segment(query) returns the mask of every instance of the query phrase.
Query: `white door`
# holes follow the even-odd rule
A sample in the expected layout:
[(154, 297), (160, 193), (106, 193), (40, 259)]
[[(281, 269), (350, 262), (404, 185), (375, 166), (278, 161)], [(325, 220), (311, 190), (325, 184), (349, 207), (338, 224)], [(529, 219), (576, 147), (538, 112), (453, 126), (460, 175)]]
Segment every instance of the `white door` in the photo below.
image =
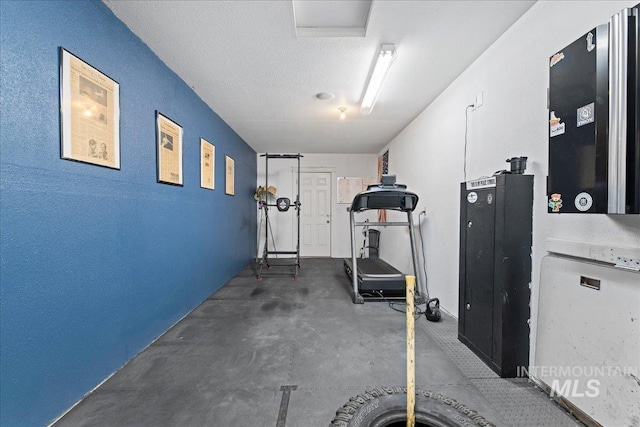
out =
[(304, 173), (300, 174), (301, 183), (300, 190), (301, 204), (300, 255), (307, 257), (329, 257), (331, 253), (331, 173), (327, 172), (322, 172)]

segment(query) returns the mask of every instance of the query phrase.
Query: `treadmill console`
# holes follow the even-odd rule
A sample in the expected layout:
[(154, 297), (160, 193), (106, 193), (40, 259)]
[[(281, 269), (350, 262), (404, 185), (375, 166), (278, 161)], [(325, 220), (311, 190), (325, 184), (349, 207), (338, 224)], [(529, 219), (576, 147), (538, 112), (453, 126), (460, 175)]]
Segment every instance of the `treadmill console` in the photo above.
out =
[(411, 212), (417, 207), (418, 201), (418, 196), (414, 193), (406, 191), (406, 186), (398, 186), (391, 188), (387, 188), (380, 186), (369, 186), (367, 191), (357, 194), (352, 203), (350, 210), (357, 212), (374, 209), (379, 209), (396, 210), (406, 212)]

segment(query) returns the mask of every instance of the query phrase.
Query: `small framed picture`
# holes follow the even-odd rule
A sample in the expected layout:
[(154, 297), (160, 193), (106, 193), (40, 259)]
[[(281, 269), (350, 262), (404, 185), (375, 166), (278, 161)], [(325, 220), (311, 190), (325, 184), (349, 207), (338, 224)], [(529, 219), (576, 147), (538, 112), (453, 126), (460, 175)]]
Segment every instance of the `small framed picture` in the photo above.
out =
[(60, 47), (60, 102), (61, 158), (102, 166), (120, 170), (120, 113), (119, 84), (95, 68), (64, 49)]
[(183, 130), (181, 126), (156, 110), (156, 130), (157, 170), (157, 182), (174, 185), (183, 186), (183, 172), (182, 168), (183, 146)]
[(234, 160), (229, 156), (225, 154), (225, 169), (226, 173), (225, 186), (225, 194), (230, 195), (234, 195)]
[(200, 139), (201, 147), (201, 188), (213, 190), (215, 189), (215, 146), (202, 138)]

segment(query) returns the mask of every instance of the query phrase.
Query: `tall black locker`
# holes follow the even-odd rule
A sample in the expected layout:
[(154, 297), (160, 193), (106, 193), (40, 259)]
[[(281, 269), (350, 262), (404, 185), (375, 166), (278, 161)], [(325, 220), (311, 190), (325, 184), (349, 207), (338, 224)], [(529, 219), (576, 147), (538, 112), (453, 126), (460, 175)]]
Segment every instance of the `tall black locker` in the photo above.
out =
[(519, 366), (529, 366), (529, 337), (531, 262), (533, 186), (533, 175), (505, 174), (461, 184), (459, 287), (459, 315), (458, 338), (502, 377), (515, 377)]

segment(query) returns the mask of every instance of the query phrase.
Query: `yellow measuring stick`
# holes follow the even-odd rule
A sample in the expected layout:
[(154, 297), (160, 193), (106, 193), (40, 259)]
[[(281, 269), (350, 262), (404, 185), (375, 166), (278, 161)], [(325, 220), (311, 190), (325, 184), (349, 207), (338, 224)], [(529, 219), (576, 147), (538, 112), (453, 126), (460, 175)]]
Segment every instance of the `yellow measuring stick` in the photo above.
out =
[(406, 322), (407, 344), (407, 427), (415, 427), (415, 330), (414, 307), (415, 283), (415, 276), (410, 276), (405, 276), (406, 288)]

